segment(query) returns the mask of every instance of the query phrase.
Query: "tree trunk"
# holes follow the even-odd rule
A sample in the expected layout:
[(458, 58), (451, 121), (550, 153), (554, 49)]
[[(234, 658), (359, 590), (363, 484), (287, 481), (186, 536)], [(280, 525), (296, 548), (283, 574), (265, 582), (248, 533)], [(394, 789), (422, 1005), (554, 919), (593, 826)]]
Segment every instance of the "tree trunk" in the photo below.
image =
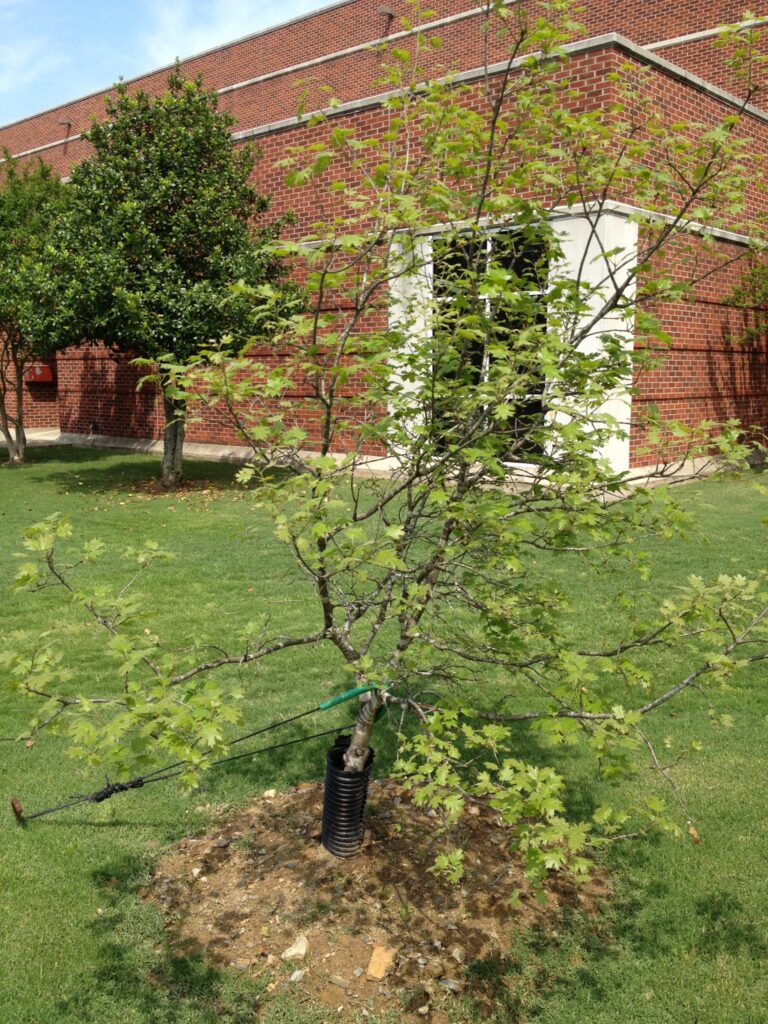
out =
[(25, 458), (27, 440), (20, 414), (17, 418), (10, 417), (4, 406), (4, 402), (0, 398), (0, 431), (4, 438), (8, 451), (8, 462), (14, 464), (22, 463)]
[[(14, 465), (23, 462), (26, 449), (26, 437), (24, 428), (23, 411), (24, 388), (23, 381), (24, 361), (19, 358), (17, 345), (12, 334), (5, 332), (0, 338), (0, 429), (8, 449), (8, 461)], [(9, 411), (9, 402), (12, 395), (15, 401), (16, 411), (13, 417)]]
[(15, 463), (19, 461), (14, 435), (12, 432), (12, 422), (8, 415), (5, 404), (5, 391), (0, 396), (0, 431), (4, 438), (8, 451), (8, 462)]
[(345, 772), (356, 773), (363, 771), (367, 760), (371, 734), (377, 713), (384, 703), (383, 694), (378, 690), (372, 690), (365, 701), (361, 704), (349, 746), (344, 756)]
[(17, 423), (16, 428), (16, 433), (14, 446), (15, 450), (13, 461), (17, 463), (22, 463), (25, 461), (27, 444), (27, 438), (23, 426)]
[(183, 445), (185, 433), (185, 419), (186, 407), (184, 402), (175, 401), (163, 394), (163, 403), (165, 419), (164, 440), (164, 447), (162, 465), (162, 478), (164, 486), (169, 488), (177, 486), (182, 481), (182, 465)]
[(0, 426), (0, 432), (2, 432), (8, 451), (8, 462), (14, 464), (21, 462), (23, 458), (23, 454), (18, 451), (15, 438), (6, 425), (5, 417), (3, 422)]
[(23, 380), (24, 364), (16, 359), (15, 364), (16, 380), (15, 384), (16, 390), (15, 442), (15, 462), (19, 463), (23, 462), (25, 458), (27, 442), (24, 424), (24, 384)]

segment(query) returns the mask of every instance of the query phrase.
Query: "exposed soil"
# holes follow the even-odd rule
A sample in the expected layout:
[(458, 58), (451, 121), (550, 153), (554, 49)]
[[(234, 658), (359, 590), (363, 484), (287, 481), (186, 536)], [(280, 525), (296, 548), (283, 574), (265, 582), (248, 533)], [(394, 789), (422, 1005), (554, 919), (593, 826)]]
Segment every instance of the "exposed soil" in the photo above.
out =
[[(561, 878), (548, 885), (546, 906), (530, 898), (517, 861), (508, 851), (508, 834), (486, 811), (465, 815), (453, 840), (468, 839), (464, 879), (453, 887), (428, 870), (446, 843), (435, 818), (413, 806), (400, 784), (371, 782), (362, 852), (354, 859), (340, 860), (325, 851), (319, 843), (323, 786), (309, 782), (282, 794), (267, 793), (257, 805), (227, 818), (211, 836), (183, 839), (159, 864), (145, 897), (158, 901), (166, 915), (171, 944), (180, 953), (206, 951), (218, 963), (265, 978), (269, 992), (292, 990), (333, 1010), (334, 1020), (386, 1015), (405, 1021), (445, 1022), (480, 1019), (495, 1008), (503, 979), (487, 968), (505, 953), (511, 933), (552, 919), (563, 905), (579, 905), (590, 913), (608, 893), (601, 877), (578, 889)], [(366, 976), (372, 954), (382, 947), (393, 953), (391, 973), (378, 981)], [(303, 935), (308, 949), (303, 957), (287, 960), (281, 956)], [(511, 910), (507, 897), (515, 888), (524, 891), (520, 906)]]

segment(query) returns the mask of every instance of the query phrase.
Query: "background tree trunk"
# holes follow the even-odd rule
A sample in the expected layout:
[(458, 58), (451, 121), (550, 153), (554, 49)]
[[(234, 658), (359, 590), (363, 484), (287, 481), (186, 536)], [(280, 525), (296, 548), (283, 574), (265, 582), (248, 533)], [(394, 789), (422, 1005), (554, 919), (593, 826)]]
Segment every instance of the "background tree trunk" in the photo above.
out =
[[(7, 445), (9, 462), (15, 464), (23, 462), (25, 457), (27, 441), (24, 427), (23, 406), (24, 392), (23, 379), (24, 363), (18, 359), (10, 340), (6, 336), (6, 342), (0, 360), (0, 429)], [(10, 395), (14, 396), (16, 410), (14, 417), (7, 411)]]
[(8, 452), (8, 463), (20, 463), (23, 459), (23, 452), (19, 451), (19, 448), (16, 442), (16, 437), (8, 420), (4, 412), (0, 414), (0, 431), (3, 435)]
[(15, 419), (15, 438), (16, 462), (23, 462), (25, 458), (27, 442), (24, 424), (24, 408), (23, 404), (24, 396), (24, 363), (20, 360), (15, 360), (15, 369), (16, 412)]
[(165, 417), (164, 446), (162, 465), (162, 479), (165, 487), (175, 487), (181, 482), (183, 475), (183, 445), (185, 433), (185, 420), (186, 406), (184, 402), (177, 401), (163, 394), (163, 404)]

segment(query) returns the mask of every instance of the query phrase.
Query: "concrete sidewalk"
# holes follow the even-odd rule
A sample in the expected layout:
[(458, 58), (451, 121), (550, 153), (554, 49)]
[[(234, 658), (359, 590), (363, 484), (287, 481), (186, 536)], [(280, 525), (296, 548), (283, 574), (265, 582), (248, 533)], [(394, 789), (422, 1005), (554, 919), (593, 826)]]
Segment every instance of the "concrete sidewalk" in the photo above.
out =
[[(29, 446), (67, 445), (108, 449), (125, 452), (138, 452), (162, 455), (163, 441), (118, 437), (96, 434), (89, 435), (61, 432), (56, 428), (33, 428), (26, 431)], [(185, 442), (183, 452), (185, 457), (221, 462), (246, 463), (252, 455), (251, 449), (246, 446), (205, 444), (196, 442)], [(5, 445), (0, 437), (0, 445)]]
[[(27, 431), (28, 445), (33, 446), (65, 445), (97, 448), (129, 453), (135, 452), (163, 455), (163, 440), (135, 439), (96, 434), (89, 435), (61, 432), (56, 428), (33, 428)], [(646, 469), (640, 468), (630, 469), (626, 482), (627, 491), (639, 487), (653, 487), (689, 483), (721, 471), (725, 467), (714, 458), (700, 458), (681, 464), (674, 462), (659, 473), (659, 467)], [(197, 442), (184, 442), (184, 457), (237, 464), (246, 464), (252, 456), (252, 450), (248, 446), (204, 444)], [(390, 460), (371, 457), (366, 473), (373, 476), (387, 475), (394, 467)], [(5, 447), (3, 440), (0, 436), (0, 446)]]

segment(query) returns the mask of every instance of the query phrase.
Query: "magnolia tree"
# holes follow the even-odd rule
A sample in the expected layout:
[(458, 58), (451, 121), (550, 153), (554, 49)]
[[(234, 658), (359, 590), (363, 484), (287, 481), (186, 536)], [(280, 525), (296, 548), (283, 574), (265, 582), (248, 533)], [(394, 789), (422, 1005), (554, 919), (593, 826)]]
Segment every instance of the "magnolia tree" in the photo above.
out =
[[(398, 769), (424, 801), (456, 823), (467, 801), (485, 803), (499, 814), (534, 881), (553, 869), (588, 870), (590, 849), (614, 836), (690, 824), (683, 799), (645, 727), (651, 713), (695, 687), (707, 701), (738, 666), (768, 657), (768, 587), (764, 578), (691, 579), (670, 598), (659, 596), (657, 618), (591, 645), (568, 628), (568, 602), (551, 577), (561, 561), (578, 553), (584, 566), (621, 560), (643, 573), (637, 538), (677, 530), (682, 518), (667, 490), (641, 487), (618, 461), (626, 449), (631, 382), (661, 333), (644, 306), (679, 294), (694, 281), (653, 272), (665, 249), (708, 246), (707, 229), (739, 219), (748, 165), (736, 116), (717, 126), (670, 126), (644, 94), (641, 72), (629, 68), (613, 82), (614, 100), (593, 111), (570, 79), (563, 41), (572, 27), (558, 8), (538, 21), (501, 6), (494, 15), (513, 46), (508, 67), (474, 86), (427, 80), (419, 70), (420, 49), (437, 43), (419, 38), (415, 56), (393, 50), (380, 131), (360, 138), (346, 122), (317, 118), (309, 126), (309, 144), (291, 157), (288, 180), (319, 209), (332, 204), (332, 215), (274, 251), (304, 268), (305, 302), (300, 312), (281, 313), (282, 295), (271, 286), (240, 290), (262, 310), (273, 307), (274, 334), (238, 353), (225, 339), (189, 365), (169, 362), (162, 368), (181, 392), (231, 418), (254, 453), (243, 473), (315, 595), (317, 625), (303, 633), (273, 635), (268, 623), (210, 658), (180, 653), (144, 631), (141, 600), (126, 586), (110, 596), (80, 580), (100, 549), (93, 541), (75, 558), (64, 553), (72, 526), (55, 517), (29, 530), (24, 544), (35, 557), (20, 569), (17, 585), (34, 590), (56, 582), (103, 625), (122, 685), (99, 708), (76, 693), (55, 650), (18, 651), (6, 659), (13, 685), (44, 700), (37, 728), (54, 717), (87, 758), (106, 760), (123, 773), (170, 753), (202, 768), (225, 747), (225, 728), (238, 715), (228, 673), (301, 646), (338, 661), (340, 683), (374, 686), (358, 715), (345, 763), (349, 773), (362, 770), (377, 710), (385, 705), (413, 715), (414, 729), (404, 725)], [(554, 766), (519, 757), (522, 730), (542, 741), (583, 745), (605, 776), (626, 774), (647, 758), (680, 802), (672, 814), (659, 795), (633, 806), (601, 806), (591, 820), (573, 820), (563, 803), (564, 779)], [(685, 437), (676, 429), (676, 462), (740, 450), (735, 425), (706, 425)], [(648, 655), (674, 649), (676, 675), (650, 674)], [(461, 848), (439, 860), (452, 878), (461, 875)], [(139, 575), (162, 553), (150, 547), (139, 553)], [(629, 194), (633, 210), (617, 209), (615, 199)]]
[[(94, 124), (85, 136), (94, 152), (71, 171), (67, 208), (46, 251), (46, 260), (33, 280), (36, 301), (26, 322), (31, 336), (68, 345), (100, 341), (112, 349), (152, 362), (162, 355), (185, 361), (225, 331), (244, 339), (253, 329), (253, 306), (230, 287), (241, 280), (252, 285), (275, 277), (276, 267), (269, 261), (264, 245), (274, 231), (256, 225), (269, 204), (249, 182), (255, 156), (249, 148), (235, 149), (230, 132), (235, 119), (217, 109), (218, 97), (197, 81), (185, 81), (177, 67), (168, 79), (168, 91), (155, 98), (119, 83), (115, 97), (106, 99), (107, 121)], [(162, 474), (169, 487), (181, 481), (186, 408), (184, 398), (160, 377), (165, 423)]]
[(10, 463), (24, 462), (26, 447), (24, 404), (24, 374), (30, 363), (50, 356), (57, 346), (55, 339), (39, 342), (27, 331), (26, 323), (38, 300), (35, 291), (30, 285), (31, 278), (42, 257), (53, 227), (62, 212), (63, 186), (42, 162), (19, 167), (7, 154), (0, 168), (0, 429), (7, 445)]

